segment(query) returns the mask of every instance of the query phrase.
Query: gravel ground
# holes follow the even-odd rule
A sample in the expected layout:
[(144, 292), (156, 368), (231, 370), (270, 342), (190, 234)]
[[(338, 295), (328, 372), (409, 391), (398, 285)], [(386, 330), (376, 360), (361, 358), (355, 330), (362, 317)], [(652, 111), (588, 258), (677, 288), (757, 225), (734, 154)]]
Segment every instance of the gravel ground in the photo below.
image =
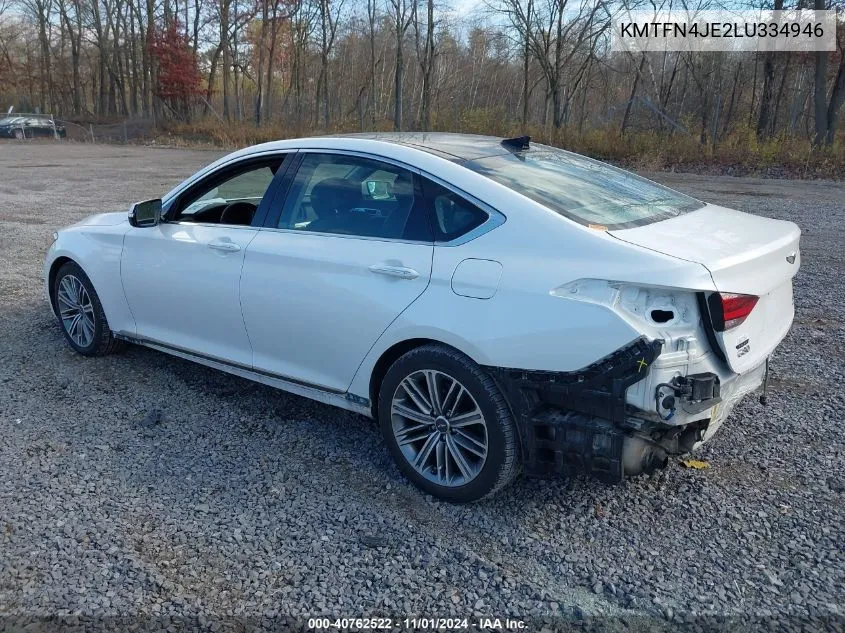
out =
[[(706, 615), (730, 616), (730, 627), (841, 630), (845, 608), (845, 540), (843, 398), (845, 379), (845, 254), (845, 188), (844, 184), (659, 174), (654, 177), (698, 197), (746, 211), (797, 221), (803, 230), (803, 267), (796, 281), (797, 323), (773, 360), (768, 408), (748, 398), (700, 455), (711, 467), (688, 471), (675, 462), (659, 475), (609, 487), (590, 480), (521, 480), (490, 501), (457, 507), (426, 498), (401, 479), (370, 420), (139, 347), (106, 358), (88, 359), (72, 353), (42, 297), (41, 265), (50, 232), (95, 211), (126, 208), (129, 201), (158, 195), (218, 155), (214, 152), (131, 147), (0, 143), (0, 427), (0, 630), (20, 628), (34, 617), (76, 613), (81, 626), (117, 627), (115, 617), (154, 628), (281, 626), (319, 614), (342, 616), (463, 616), (525, 617), (530, 631), (575, 625), (626, 630), (716, 626)], [(162, 411), (160, 423), (149, 422), (152, 410)]]

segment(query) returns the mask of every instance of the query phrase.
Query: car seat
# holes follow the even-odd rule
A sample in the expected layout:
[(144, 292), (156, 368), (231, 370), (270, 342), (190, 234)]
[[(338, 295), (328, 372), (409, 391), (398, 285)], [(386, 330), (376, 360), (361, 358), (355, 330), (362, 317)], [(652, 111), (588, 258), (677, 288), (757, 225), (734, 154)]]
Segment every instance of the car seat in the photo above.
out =
[(360, 184), (341, 178), (334, 177), (325, 179), (317, 183), (312, 189), (310, 199), (312, 208), (318, 217), (307, 226), (309, 231), (351, 234), (355, 232), (355, 219), (352, 209), (361, 205), (361, 195)]

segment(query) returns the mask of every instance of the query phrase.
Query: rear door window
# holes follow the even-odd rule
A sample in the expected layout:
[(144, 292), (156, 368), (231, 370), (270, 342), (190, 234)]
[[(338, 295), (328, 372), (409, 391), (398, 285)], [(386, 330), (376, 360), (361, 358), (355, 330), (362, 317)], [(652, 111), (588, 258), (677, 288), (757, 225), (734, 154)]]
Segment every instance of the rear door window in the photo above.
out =
[(354, 155), (326, 153), (309, 153), (303, 159), (294, 178), (278, 223), (278, 228), (308, 232), (415, 241), (432, 241), (414, 172), (395, 165)]

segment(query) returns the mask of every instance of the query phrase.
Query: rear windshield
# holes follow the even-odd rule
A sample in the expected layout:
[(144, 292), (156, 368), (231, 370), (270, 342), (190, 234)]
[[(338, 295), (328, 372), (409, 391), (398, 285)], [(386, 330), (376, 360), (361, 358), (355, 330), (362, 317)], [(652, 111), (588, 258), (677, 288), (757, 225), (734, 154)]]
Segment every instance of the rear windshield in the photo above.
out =
[(586, 225), (600, 225), (610, 229), (630, 228), (662, 220), (704, 206), (701, 202), (631, 173), (582, 156), (547, 146), (536, 145), (529, 149), (467, 161), (464, 166), (516, 191), (573, 220)]

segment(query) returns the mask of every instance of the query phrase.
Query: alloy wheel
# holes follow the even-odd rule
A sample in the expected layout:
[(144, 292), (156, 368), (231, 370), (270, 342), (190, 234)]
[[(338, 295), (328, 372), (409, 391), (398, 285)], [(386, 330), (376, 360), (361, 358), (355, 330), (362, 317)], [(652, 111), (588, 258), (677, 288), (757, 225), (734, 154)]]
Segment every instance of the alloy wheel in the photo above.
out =
[(480, 407), (467, 389), (456, 379), (441, 371), (426, 369), (411, 373), (402, 380), (396, 390), (391, 405), (391, 421), (394, 437), (404, 457), (417, 472), (431, 482), (448, 487), (462, 486), (476, 478), (484, 466), (488, 451), (488, 436), (486, 422)]
[(73, 342), (83, 348), (89, 347), (93, 341), (95, 332), (94, 308), (87, 290), (80, 280), (73, 275), (66, 275), (60, 280), (57, 296), (57, 300), (61, 322), (66, 332)]

